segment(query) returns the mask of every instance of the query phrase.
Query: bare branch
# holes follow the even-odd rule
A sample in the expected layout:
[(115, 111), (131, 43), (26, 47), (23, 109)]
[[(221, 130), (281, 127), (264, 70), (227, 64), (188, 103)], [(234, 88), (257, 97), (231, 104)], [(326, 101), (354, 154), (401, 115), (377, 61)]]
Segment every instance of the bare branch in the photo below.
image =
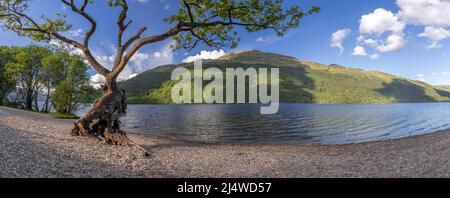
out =
[(125, 21), (127, 17), (127, 13), (129, 8), (127, 3), (126, 0), (122, 0), (121, 6), (122, 8), (121, 12), (117, 20), (117, 24), (119, 29), (118, 34), (118, 47), (114, 63), (113, 68), (114, 69), (119, 64), (122, 59), (125, 49), (126, 51), (127, 46), (123, 46), (123, 35), (126, 30), (132, 22), (131, 20), (126, 24), (125, 25)]
[(84, 17), (84, 18), (90, 22), (91, 26), (90, 30), (85, 35), (83, 43), (86, 48), (88, 48), (90, 39), (95, 32), (96, 30), (97, 24), (95, 20), (88, 14), (85, 11), (87, 5), (89, 1), (90, 0), (83, 0), (83, 5), (79, 10), (75, 5), (73, 0), (69, 3), (67, 0), (61, 0), (63, 3), (71, 8), (73, 12), (77, 13)]
[(128, 47), (130, 47), (132, 43), (141, 38), (141, 35), (148, 29), (144, 27), (145, 28), (142, 28), (133, 36), (125, 43), (123, 47), (124, 47), (125, 51)]
[[(177, 25), (165, 33), (164, 34), (146, 37), (138, 41), (122, 59), (119, 64), (115, 67), (111, 73), (112, 78), (116, 78), (123, 70), (126, 66), (128, 62), (135, 53), (143, 46), (153, 43), (162, 41), (168, 38), (176, 35), (181, 32), (186, 31), (192, 31), (196, 28), (201, 28), (219, 26), (219, 25), (226, 26), (232, 25), (248, 27), (252, 26), (253, 27), (260, 27), (266, 29), (272, 29), (276, 30), (276, 27), (270, 26), (269, 22), (263, 24), (249, 23), (245, 23), (229, 21), (217, 21), (213, 22), (204, 22), (200, 23), (192, 22), (181, 22)], [(197, 37), (199, 37), (194, 33), (192, 34)]]
[(124, 56), (122, 60), (118, 65), (111, 73), (111, 77), (113, 78), (117, 78), (117, 77), (123, 70), (133, 55), (143, 46), (148, 44), (157, 42), (162, 41), (177, 34), (181, 31), (188, 31), (189, 29), (184, 28), (181, 23), (180, 23), (165, 33), (160, 35), (152, 36), (143, 38), (136, 42), (131, 48), (128, 53)]
[(121, 47), (122, 47), (122, 40), (123, 34), (124, 32), (127, 28), (132, 22), (133, 21), (129, 21), (126, 25), (124, 22), (127, 16), (128, 9), (128, 5), (126, 1), (127, 0), (122, 0), (121, 6), (122, 8), (122, 10), (117, 20), (117, 24), (119, 28), (118, 39), (118, 46)]
[[(19, 8), (19, 12), (5, 14), (14, 16), (6, 16), (15, 22), (13, 23), (20, 27), (19, 31), (26, 31), (39, 32), (49, 37), (53, 37), (78, 48), (82, 50), (90, 64), (101, 74), (110, 79), (115, 79), (123, 70), (131, 59), (141, 47), (153, 43), (159, 42), (184, 33), (188, 34), (189, 38), (194, 37), (195, 40), (188, 39), (184, 40), (178, 40), (178, 44), (183, 46), (182, 41), (187, 45), (194, 47), (200, 42), (204, 42), (210, 47), (222, 45), (228, 41), (234, 46), (239, 39), (235, 34), (231, 36), (231, 28), (225, 29), (225, 26), (243, 26), (248, 32), (258, 31), (262, 29), (274, 29), (280, 37), (290, 28), (298, 26), (300, 20), (305, 14), (304, 12), (299, 11), (299, 7), (295, 6), (290, 9), (285, 10), (277, 7), (276, 3), (281, 1), (265, 1), (261, 3), (257, 1), (244, 1), (244, 3), (228, 2), (222, 2), (218, 5), (211, 5), (211, 9), (202, 1), (182, 0), (182, 4), (185, 8), (178, 15), (174, 15), (166, 21), (170, 23), (176, 23), (178, 24), (162, 34), (149, 36), (141, 38), (143, 33), (148, 29), (146, 27), (142, 27), (132, 36), (128, 40), (124, 41), (124, 34), (133, 21), (127, 21), (127, 15), (129, 8), (126, 0), (115, 0), (114, 5), (122, 8), (116, 22), (118, 27), (117, 43), (118, 48), (111, 72), (96, 61), (89, 48), (89, 43), (91, 38), (95, 32), (97, 27), (97, 23), (86, 11), (87, 6), (91, 0), (79, 0), (76, 2), (82, 2), (80, 6), (75, 5), (76, 0), (60, 0), (74, 12), (85, 18), (91, 25), (89, 31), (87, 31), (82, 43), (77, 42), (58, 33), (59, 30), (63, 30), (65, 28), (58, 28), (46, 27), (37, 23), (24, 14), (25, 11)], [(306, 13), (307, 15), (318, 11), (317, 6)], [(259, 15), (260, 12), (268, 14)]]
[[(90, 50), (89, 45), (90, 40), (96, 30), (97, 24), (95, 20), (89, 14), (85, 12), (85, 10), (89, 2), (89, 0), (83, 0), (83, 4), (82, 4), (81, 8), (77, 8), (73, 0), (69, 2), (66, 0), (61, 0), (64, 4), (70, 7), (72, 11), (79, 14), (89, 21), (91, 25), (90, 30), (86, 33), (81, 46), (74, 46), (82, 50), (85, 56), (85, 57), (94, 69), (101, 74), (105, 76), (106, 76), (111, 72), (107, 69), (96, 60)], [(57, 37), (59, 39), (67, 43), (67, 41)]]

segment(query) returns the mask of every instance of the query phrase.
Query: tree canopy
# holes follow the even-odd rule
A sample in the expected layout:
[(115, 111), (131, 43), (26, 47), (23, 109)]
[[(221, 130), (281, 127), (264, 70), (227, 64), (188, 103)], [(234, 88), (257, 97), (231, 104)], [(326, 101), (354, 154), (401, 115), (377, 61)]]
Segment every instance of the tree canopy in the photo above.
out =
[[(20, 102), (23, 107), (30, 110), (33, 108), (33, 105), (37, 106), (37, 99), (40, 91), (43, 87), (41, 75), (42, 69), (42, 60), (50, 54), (50, 50), (47, 48), (34, 45), (31, 45), (24, 48), (17, 48), (13, 49), (12, 53), (14, 54), (12, 60), (6, 64), (6, 75), (10, 81), (13, 81), (16, 86), (16, 95)], [(39, 108), (35, 107), (37, 109)]]
[(94, 89), (89, 83), (88, 66), (84, 63), (82, 58), (64, 51), (65, 50), (58, 49), (53, 55), (45, 58), (42, 62), (44, 71), (43, 76), (50, 91), (49, 95), (56, 111), (61, 113), (70, 114), (76, 111), (81, 102), (93, 102), (94, 99), (89, 97), (93, 95), (92, 90)]
[[(94, 89), (89, 83), (88, 67), (80, 56), (71, 54), (64, 49), (47, 47), (35, 45), (31, 45), (24, 47), (6, 47), (0, 46), (0, 92), (2, 101), (12, 102), (12, 105), (29, 110), (48, 112), (52, 109), (51, 104), (57, 112), (69, 114), (74, 112), (79, 104), (87, 101), (91, 102), (94, 100), (92, 96), (96, 95)], [(8, 94), (10, 100), (6, 100)], [(43, 102), (44, 104), (37, 104)], [(45, 97), (45, 100), (41, 99)]]
[(201, 42), (211, 47), (220, 47), (225, 46), (236, 47), (240, 39), (234, 26), (242, 26), (247, 32), (254, 32), (266, 29), (273, 29), (279, 36), (283, 36), (287, 30), (297, 27), (304, 16), (319, 12), (319, 7), (312, 7), (303, 11), (299, 6), (283, 7), (283, 0), (180, 0), (180, 9), (175, 14), (163, 20), (173, 25), (166, 32), (158, 35), (144, 35), (148, 27), (142, 27), (129, 38), (124, 39), (124, 33), (134, 21), (126, 19), (129, 8), (127, 0), (108, 0), (108, 5), (114, 8), (120, 8), (121, 12), (117, 19), (118, 34), (117, 45), (118, 49), (111, 71), (97, 61), (90, 51), (89, 44), (91, 38), (97, 28), (97, 22), (88, 12), (90, 5), (94, 4), (94, 0), (60, 0), (75, 13), (83, 17), (91, 25), (86, 33), (82, 42), (66, 37), (62, 33), (71, 29), (71, 25), (66, 20), (66, 15), (59, 14), (54, 18), (43, 15), (41, 20), (34, 19), (28, 15), (31, 0), (0, 0), (0, 22), (5, 29), (14, 31), (20, 35), (30, 37), (37, 41), (49, 41), (53, 39), (57, 39), (82, 50), (85, 57), (98, 73), (115, 80), (135, 53), (145, 45), (165, 40), (171, 37), (176, 41), (176, 48), (184, 48), (191, 49), (195, 47)]
[(10, 80), (7, 76), (6, 71), (6, 64), (12, 61), (13, 57), (13, 53), (12, 53), (10, 48), (8, 47), (0, 46), (0, 105), (2, 105), (10, 91), (14, 88), (14, 82)]

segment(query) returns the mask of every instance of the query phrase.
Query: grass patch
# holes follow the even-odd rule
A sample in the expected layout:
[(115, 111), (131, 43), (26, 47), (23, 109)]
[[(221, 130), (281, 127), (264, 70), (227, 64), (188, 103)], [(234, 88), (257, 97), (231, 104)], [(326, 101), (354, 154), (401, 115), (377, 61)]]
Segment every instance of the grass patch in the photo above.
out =
[(73, 114), (67, 114), (56, 112), (51, 112), (48, 114), (55, 118), (60, 119), (79, 119), (79, 117)]

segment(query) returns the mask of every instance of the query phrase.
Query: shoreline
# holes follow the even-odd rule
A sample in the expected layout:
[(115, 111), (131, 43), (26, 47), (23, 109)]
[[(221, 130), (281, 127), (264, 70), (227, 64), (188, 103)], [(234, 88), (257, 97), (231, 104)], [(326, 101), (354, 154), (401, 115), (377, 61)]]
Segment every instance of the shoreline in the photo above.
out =
[(151, 154), (149, 158), (137, 155), (129, 148), (101, 144), (95, 139), (71, 137), (67, 134), (72, 125), (72, 120), (58, 120), (45, 115), (19, 110), (0, 107), (0, 111), (5, 111), (8, 115), (0, 116), (0, 155), (3, 159), (0, 163), (0, 177), (179, 177), (280, 177), (284, 178), (289, 177), (450, 177), (450, 130), (392, 140), (334, 145), (312, 144), (299, 145), (277, 144), (202, 143), (186, 141), (176, 137), (146, 134), (129, 133), (130, 140), (146, 148)]
[[(450, 133), (450, 127), (449, 129), (430, 132), (423, 134), (389, 139), (377, 140), (370, 140), (361, 142), (341, 143), (308, 143), (300, 144), (278, 143), (243, 143), (221, 142), (207, 142), (188, 140), (184, 139), (184, 138), (162, 133), (144, 133), (138, 132), (131, 130), (126, 130), (127, 135), (131, 135), (144, 137), (149, 138), (159, 139), (181, 143), (190, 144), (206, 145), (227, 146), (225, 145), (234, 146), (283, 146), (281, 145), (290, 146), (338, 146), (353, 145), (373, 143), (379, 142), (392, 141), (412, 138), (430, 135), (437, 133), (441, 133), (446, 132)], [(0, 110), (4, 110), (12, 112), (21, 112), (21, 115), (30, 114), (43, 115), (48, 116), (52, 119), (71, 124), (77, 120), (75, 119), (64, 119), (56, 118), (48, 114), (36, 112), (29, 111), (7, 107), (0, 106)], [(0, 111), (0, 117), (2, 116)]]

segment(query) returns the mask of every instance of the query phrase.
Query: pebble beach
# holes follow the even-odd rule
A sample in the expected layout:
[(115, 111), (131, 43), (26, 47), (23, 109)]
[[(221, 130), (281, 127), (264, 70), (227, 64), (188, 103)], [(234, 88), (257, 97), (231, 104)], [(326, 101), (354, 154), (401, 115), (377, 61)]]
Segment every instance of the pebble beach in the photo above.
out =
[(107, 177), (184, 178), (196, 177), (205, 178), (253, 177), (260, 178), (272, 177), (279, 178), (330, 177), (450, 177), (450, 131), (442, 131), (430, 134), (399, 139), (366, 143), (339, 145), (261, 145), (217, 144), (195, 143), (158, 135), (145, 135), (129, 132), (129, 138), (149, 152), (150, 156), (139, 155), (130, 148), (109, 145), (92, 138), (71, 137), (69, 133), (73, 120), (58, 120), (47, 115), (0, 107), (0, 177), (27, 178), (52, 178), (59, 177), (78, 178)]

